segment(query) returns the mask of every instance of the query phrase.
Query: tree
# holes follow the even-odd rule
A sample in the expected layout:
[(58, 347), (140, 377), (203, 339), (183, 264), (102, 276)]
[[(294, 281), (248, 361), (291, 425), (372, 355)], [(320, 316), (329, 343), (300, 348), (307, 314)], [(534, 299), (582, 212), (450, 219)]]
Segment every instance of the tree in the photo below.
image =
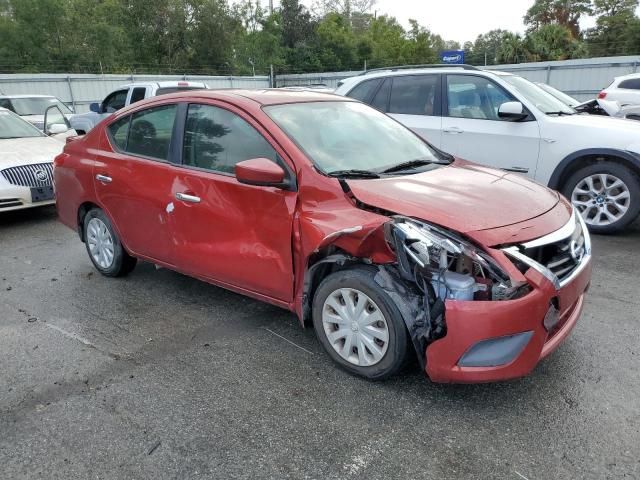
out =
[(467, 63), (478, 65), (492, 65), (498, 63), (498, 55), (505, 36), (510, 32), (500, 29), (496, 29), (488, 32), (477, 37), (471, 48), (470, 41), (465, 46), (465, 55)]
[(516, 64), (527, 60), (528, 52), (523, 39), (521, 35), (509, 32), (507, 32), (502, 37), (502, 42), (497, 54), (498, 62), (508, 64)]
[(580, 34), (579, 20), (582, 16), (591, 14), (591, 0), (535, 0), (534, 5), (529, 9), (524, 17), (524, 22), (528, 27), (528, 33), (533, 32), (547, 25), (559, 25), (567, 28), (574, 39), (579, 38)]
[(573, 38), (570, 29), (561, 25), (552, 24), (545, 25), (530, 34), (527, 39), (527, 47), (534, 61), (539, 61), (562, 60), (580, 56), (580, 42)]
[(596, 56), (619, 55), (627, 55), (640, 53), (640, 44), (637, 40), (636, 32), (640, 21), (635, 14), (635, 10), (638, 5), (638, 0), (594, 0), (594, 13), (598, 15), (595, 28), (587, 32), (587, 43), (590, 53)]

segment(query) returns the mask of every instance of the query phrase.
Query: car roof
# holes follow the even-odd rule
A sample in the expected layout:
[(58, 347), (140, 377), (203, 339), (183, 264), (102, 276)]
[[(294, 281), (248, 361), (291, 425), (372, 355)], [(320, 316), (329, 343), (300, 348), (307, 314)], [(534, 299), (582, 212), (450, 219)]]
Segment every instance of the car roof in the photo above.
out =
[(208, 86), (202, 82), (197, 82), (186, 80), (178, 80), (174, 81), (148, 81), (134, 82), (120, 86), (118, 89), (133, 87), (150, 86), (156, 86), (159, 88), (187, 87), (194, 87), (205, 88)]
[(9, 99), (30, 98), (56, 98), (56, 97), (52, 95), (30, 94), (19, 94), (17, 95), (0, 95), (0, 98)]
[(640, 78), (640, 72), (636, 72), (638, 73), (633, 73), (625, 75), (615, 77), (615, 80), (623, 80), (627, 79)]
[(260, 89), (259, 90), (237, 89), (221, 89), (219, 90), (199, 90), (178, 92), (162, 96), (162, 98), (171, 99), (206, 98), (226, 100), (249, 100), (261, 105), (271, 105), (291, 103), (299, 103), (329, 101), (338, 101), (342, 102), (355, 100), (329, 93), (325, 93), (311, 90)]

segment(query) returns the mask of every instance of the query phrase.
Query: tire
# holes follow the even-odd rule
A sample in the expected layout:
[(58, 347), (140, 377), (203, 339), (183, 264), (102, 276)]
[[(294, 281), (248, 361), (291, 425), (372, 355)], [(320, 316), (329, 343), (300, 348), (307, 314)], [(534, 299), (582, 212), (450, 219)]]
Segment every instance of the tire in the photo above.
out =
[(123, 247), (109, 219), (102, 210), (97, 208), (88, 211), (83, 220), (83, 236), (89, 257), (96, 269), (102, 274), (108, 277), (120, 277), (125, 276), (131, 272), (135, 267), (137, 262), (136, 258), (129, 255)]
[[(320, 342), (332, 360), (348, 372), (373, 380), (384, 380), (398, 373), (407, 363), (411, 343), (401, 314), (391, 298), (374, 280), (377, 269), (363, 267), (357, 267), (332, 273), (322, 281), (314, 296), (312, 313), (314, 329)], [(353, 305), (356, 309), (359, 300), (364, 301), (362, 315), (345, 318), (330, 306), (340, 299), (345, 302), (341, 307), (346, 307), (347, 301), (353, 301)], [(336, 341), (334, 338), (350, 334), (349, 338), (355, 341), (351, 344), (351, 349), (346, 348), (347, 336)], [(368, 325), (371, 320), (379, 317), (378, 312), (381, 316), (384, 328), (380, 322)], [(337, 350), (346, 351), (350, 360)], [(342, 324), (325, 322), (334, 319)], [(333, 333), (333, 344), (329, 337)], [(383, 340), (386, 331), (387, 341)]]
[[(640, 213), (640, 180), (636, 174), (622, 164), (606, 161), (583, 167), (570, 176), (562, 189), (562, 193), (570, 200), (582, 215), (590, 231), (594, 233), (607, 234), (619, 232), (633, 222)], [(610, 188), (615, 185), (620, 185), (615, 188)], [(622, 183), (615, 182), (616, 179)], [(591, 184), (588, 183), (591, 178)]]

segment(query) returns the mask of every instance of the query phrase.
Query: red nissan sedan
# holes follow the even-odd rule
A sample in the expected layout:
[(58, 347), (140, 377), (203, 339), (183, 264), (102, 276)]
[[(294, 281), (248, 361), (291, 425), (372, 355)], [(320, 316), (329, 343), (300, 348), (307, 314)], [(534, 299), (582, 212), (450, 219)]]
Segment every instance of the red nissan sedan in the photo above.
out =
[(54, 174), (60, 220), (79, 234), (96, 269), (110, 278), (128, 274), (141, 259), (295, 312), (302, 325), (310, 321), (329, 356), (344, 369), (372, 380), (395, 375), (414, 353), (427, 374), (434, 382), (489, 382), (525, 376), (569, 335), (580, 315), (591, 275), (591, 243), (582, 218), (562, 196), (517, 174), (481, 167), (438, 151), (398, 122), (359, 102), (329, 94), (272, 90), (256, 91), (187, 91), (139, 102), (110, 116), (85, 136), (68, 142), (64, 152), (56, 158)]

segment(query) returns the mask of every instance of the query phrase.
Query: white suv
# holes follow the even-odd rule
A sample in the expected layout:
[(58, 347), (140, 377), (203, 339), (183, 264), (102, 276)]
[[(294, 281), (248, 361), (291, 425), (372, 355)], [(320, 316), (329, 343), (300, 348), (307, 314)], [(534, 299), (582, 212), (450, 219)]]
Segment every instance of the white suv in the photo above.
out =
[(628, 75), (617, 77), (614, 80), (611, 85), (610, 85), (599, 93), (598, 98), (613, 101), (617, 101), (621, 106), (630, 105), (640, 105), (640, 73), (636, 73)]
[(445, 152), (479, 163), (526, 175), (561, 192), (574, 203), (593, 232), (608, 233), (623, 229), (640, 214), (640, 124), (633, 121), (580, 114), (524, 78), (506, 73), (485, 71), (469, 66), (442, 67), (433, 68), (395, 68), (378, 70), (347, 79), (340, 83), (336, 93), (363, 101), (390, 115)]

